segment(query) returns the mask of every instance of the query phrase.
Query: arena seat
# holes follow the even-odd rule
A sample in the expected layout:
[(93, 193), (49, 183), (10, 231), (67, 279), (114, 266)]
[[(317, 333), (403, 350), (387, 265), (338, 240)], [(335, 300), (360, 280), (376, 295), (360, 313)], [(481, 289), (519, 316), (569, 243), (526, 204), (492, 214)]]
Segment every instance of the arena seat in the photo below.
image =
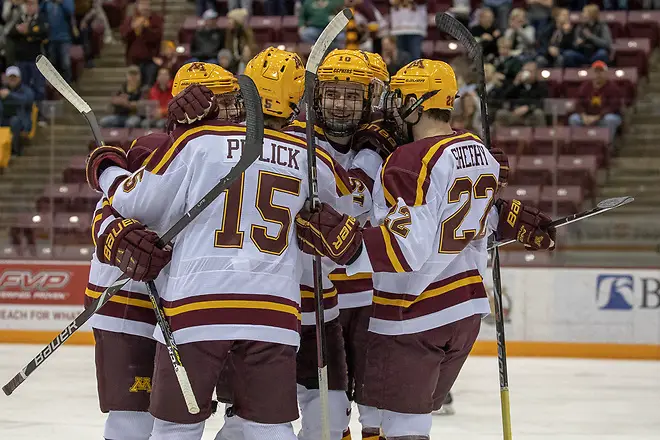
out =
[(54, 224), (53, 224), (55, 235), (53, 242), (56, 244), (88, 244), (90, 240), (92, 216), (91, 212), (83, 213), (56, 213), (54, 217)]
[[(44, 213), (48, 212), (52, 209), (57, 212), (70, 211), (74, 203), (76, 196), (79, 191), (80, 185), (76, 183), (61, 183), (45, 187), (42, 196), (40, 196), (36, 203), (37, 212)], [(52, 200), (52, 207), (51, 204), (51, 198)]]
[[(522, 250), (518, 251), (512, 250), (500, 253), (502, 265), (511, 266), (548, 266), (552, 264), (553, 253), (548, 252), (531, 252)], [(509, 244), (506, 248), (513, 246)]]
[[(179, 43), (191, 43), (193, 36), (195, 32), (201, 25), (203, 21), (199, 18), (195, 16), (187, 16), (184, 20), (179, 30), (178, 37)], [(221, 29), (227, 29), (229, 25), (229, 20), (226, 16), (222, 15), (217, 19), (217, 27)]]
[(249, 19), (249, 25), (252, 29), (256, 40), (258, 44), (262, 44), (281, 39), (280, 33), (282, 26), (282, 18), (279, 16), (254, 16)]
[(551, 127), (536, 127), (533, 132), (532, 144), (537, 155), (555, 155), (555, 145), (557, 154), (563, 150), (565, 145), (570, 142), (570, 131), (568, 127), (564, 126), (555, 126)]
[(648, 75), (649, 61), (651, 50), (651, 44), (649, 38), (638, 38), (636, 39), (618, 39), (613, 43), (614, 59), (614, 65), (618, 68), (633, 67), (637, 68), (639, 75), (644, 77)]
[(101, 197), (101, 193), (97, 192), (91, 188), (85, 183), (81, 183), (75, 196), (72, 202), (71, 209), (70, 211), (76, 212), (91, 212), (95, 210), (97, 204)]
[(263, 49), (265, 49), (270, 46), (276, 47), (287, 51), (296, 52), (296, 48), (297, 46), (295, 42), (271, 42), (262, 45)]
[(599, 166), (603, 166), (607, 162), (608, 154), (608, 146), (610, 143), (610, 134), (608, 129), (604, 127), (571, 127), (571, 140), (570, 144), (566, 145), (562, 153), (568, 155), (593, 155), (597, 157)]
[(598, 158), (594, 155), (581, 155), (579, 156), (560, 156), (557, 165), (557, 181), (559, 185), (572, 185), (581, 186), (585, 191), (585, 196), (593, 196), (595, 192), (596, 176), (598, 165)]
[[(622, 89), (624, 96), (625, 105), (630, 107), (636, 96), (638, 77), (637, 69), (634, 67), (629, 67), (625, 68), (609, 68), (609, 78), (617, 83)], [(577, 96), (580, 85), (584, 82), (592, 79), (593, 75), (589, 69), (585, 68), (565, 68), (563, 76), (563, 96)]]
[(519, 185), (548, 185), (552, 183), (553, 175), (556, 171), (556, 162), (553, 156), (528, 156), (524, 155), (518, 157), (514, 160), (516, 163), (514, 176), (511, 183)]
[(569, 215), (577, 212), (580, 210), (583, 199), (583, 192), (581, 187), (577, 186), (560, 186), (556, 188), (551, 186), (547, 186), (542, 189), (538, 208), (547, 213), (553, 213), (553, 202), (556, 201), (557, 205), (557, 209), (556, 216), (562, 216)]
[(91, 259), (95, 249), (93, 246), (77, 245), (72, 245), (70, 246), (55, 246), (52, 253), (54, 258), (60, 260), (85, 260), (87, 261)]
[[(101, 128), (101, 136), (105, 143), (109, 145), (120, 145), (124, 143), (129, 140), (130, 136), (130, 128)], [(90, 149), (95, 148), (95, 142), (92, 138), (89, 145)]]
[(558, 98), (563, 96), (562, 92), (563, 74), (563, 68), (544, 68), (539, 71), (538, 78), (539, 81), (546, 81), (548, 89), (549, 97), (554, 98)]
[(455, 58), (462, 55), (466, 53), (465, 49), (462, 45), (455, 41), (438, 40), (440, 41), (436, 41), (434, 48), (434, 54), (437, 59), (441, 59), (449, 63)]
[(544, 110), (547, 116), (548, 116), (552, 122), (555, 114), (556, 114), (558, 124), (566, 125), (569, 115), (575, 112), (576, 105), (577, 101), (575, 99), (555, 98), (548, 98), (544, 100)]
[(284, 16), (282, 19), (280, 37), (282, 41), (289, 43), (294, 43), (299, 40), (298, 29), (299, 29), (298, 22), (298, 18), (293, 15), (288, 16)]
[(651, 47), (656, 47), (660, 41), (660, 11), (652, 11), (648, 10), (640, 11), (634, 11), (630, 10), (628, 17), (627, 32), (631, 38), (650, 38)]
[(62, 175), (64, 183), (77, 183), (86, 182), (85, 168), (86, 156), (79, 156), (77, 157), (73, 157), (67, 168), (64, 169)]
[(521, 185), (508, 185), (501, 190), (501, 198), (506, 199), (517, 199), (524, 203), (528, 203), (533, 206), (538, 206), (541, 191), (539, 186)]
[(71, 45), (69, 53), (71, 60), (71, 64), (72, 80), (75, 81), (81, 77), (83, 72), (85, 68), (85, 59), (83, 47), (80, 45)]
[(496, 146), (502, 149), (508, 154), (513, 154), (517, 155), (522, 154), (530, 154), (529, 149), (532, 138), (532, 128), (528, 127), (498, 127), (495, 131), (494, 141)]

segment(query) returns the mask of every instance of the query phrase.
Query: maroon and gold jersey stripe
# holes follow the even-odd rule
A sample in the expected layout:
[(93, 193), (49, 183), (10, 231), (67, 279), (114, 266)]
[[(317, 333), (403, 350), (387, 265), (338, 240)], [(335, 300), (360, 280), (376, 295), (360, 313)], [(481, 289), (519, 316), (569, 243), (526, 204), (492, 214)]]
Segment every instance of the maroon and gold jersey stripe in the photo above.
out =
[(363, 233), (364, 246), (367, 250), (374, 272), (411, 272), (412, 270), (405, 258), (396, 239), (384, 225), (377, 227), (364, 228)]
[(346, 270), (342, 268), (337, 268), (328, 276), (337, 290), (338, 294), (347, 294), (359, 292), (370, 291), (373, 289), (372, 273), (360, 273), (350, 276), (346, 275)]
[[(152, 305), (147, 296), (148, 295), (121, 290), (110, 298), (110, 299), (97, 313), (105, 316), (141, 322), (154, 325), (156, 324), (156, 320)], [(85, 306), (91, 304), (94, 299), (98, 298), (106, 288), (89, 283), (85, 292)]]
[[(304, 313), (312, 313), (315, 311), (314, 290), (313, 286), (300, 285), (301, 293), (301, 311)], [(329, 288), (323, 289), (323, 299), (324, 309), (327, 310), (334, 308), (338, 305), (338, 293), (336, 288), (331, 287)]]

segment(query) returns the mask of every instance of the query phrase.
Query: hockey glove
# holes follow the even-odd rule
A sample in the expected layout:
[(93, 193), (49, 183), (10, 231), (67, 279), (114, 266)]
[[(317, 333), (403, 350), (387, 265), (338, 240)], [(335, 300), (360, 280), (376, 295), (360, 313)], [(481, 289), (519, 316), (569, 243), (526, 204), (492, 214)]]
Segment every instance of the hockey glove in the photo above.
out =
[(509, 163), (508, 158), (505, 152), (498, 148), (492, 148), (490, 151), (491, 155), (496, 159), (500, 166), (499, 177), (499, 187), (502, 188), (506, 186), (508, 182), (509, 167)]
[(101, 146), (91, 151), (87, 158), (86, 165), (86, 179), (90, 187), (97, 191), (102, 192), (99, 183), (99, 177), (105, 169), (111, 166), (117, 166), (124, 169), (128, 168), (127, 154), (122, 148), (114, 146)]
[(174, 129), (176, 124), (190, 124), (197, 121), (205, 119), (217, 119), (219, 108), (214, 95), (212, 91), (206, 87), (198, 84), (189, 85), (189, 86), (177, 95), (171, 99), (168, 105), (168, 118), (166, 126), (166, 132), (169, 133)]
[(303, 252), (312, 255), (326, 256), (339, 265), (347, 265), (353, 262), (359, 255), (362, 248), (362, 231), (357, 220), (353, 217), (339, 213), (323, 202), (318, 210), (313, 212), (305, 208), (299, 212), (295, 219), (298, 245)]
[(106, 232), (102, 234), (97, 242), (96, 254), (100, 262), (118, 267), (130, 278), (137, 281), (150, 281), (156, 278), (162, 269), (171, 261), (172, 249), (168, 244), (163, 249), (157, 245), (159, 238), (155, 232), (149, 230), (142, 224), (134, 219), (116, 219), (106, 228)]
[(499, 221), (496, 233), (498, 240), (516, 240), (524, 245), (527, 250), (542, 250), (546, 249), (553, 250), (555, 247), (556, 231), (554, 227), (549, 227), (551, 220), (547, 215), (535, 208), (523, 205), (520, 201), (516, 200), (510, 201), (499, 199), (496, 203), (499, 213)]
[(358, 129), (353, 138), (353, 149), (359, 151), (365, 148), (371, 149), (375, 151), (385, 160), (398, 146), (394, 137), (389, 130), (391, 129), (388, 124), (381, 119), (370, 123), (361, 125)]

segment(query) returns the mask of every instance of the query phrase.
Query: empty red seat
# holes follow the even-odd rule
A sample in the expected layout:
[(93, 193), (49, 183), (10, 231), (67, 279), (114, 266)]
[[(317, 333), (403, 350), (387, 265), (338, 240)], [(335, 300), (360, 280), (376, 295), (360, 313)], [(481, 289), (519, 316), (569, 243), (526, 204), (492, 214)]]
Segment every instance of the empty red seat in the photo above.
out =
[[(539, 209), (553, 216), (566, 216), (577, 212), (580, 210), (583, 200), (583, 192), (581, 187), (577, 186), (560, 186), (556, 187), (550, 186), (545, 186), (541, 192), (541, 196), (539, 204)], [(554, 211), (554, 203), (556, 203), (556, 214)]]
[(106, 144), (113, 145), (119, 145), (129, 140), (130, 136), (130, 128), (101, 128), (101, 134), (102, 138)]
[(69, 211), (80, 189), (80, 185), (75, 183), (64, 183), (46, 187), (42, 196), (37, 201), (37, 210), (40, 212), (47, 212), (53, 208), (56, 212)]
[(590, 196), (594, 194), (596, 178), (596, 174), (598, 166), (597, 157), (592, 155), (583, 155), (579, 156), (560, 156), (557, 165), (557, 181), (559, 185), (575, 185), (580, 186), (585, 189), (585, 196)]
[(196, 30), (201, 24), (201, 18), (194, 16), (187, 16), (184, 20), (179, 30), (178, 39), (180, 43), (190, 43)]
[(649, 38), (652, 47), (656, 47), (660, 41), (660, 11), (630, 11), (628, 17), (628, 22), (627, 27), (628, 35), (632, 38)]
[(91, 212), (95, 210), (96, 206), (102, 195), (89, 187), (89, 186), (85, 184), (81, 184), (76, 195), (72, 203), (72, 207), (71, 211), (84, 212)]
[(567, 145), (562, 153), (570, 155), (593, 155), (598, 157), (599, 166), (605, 165), (608, 155), (608, 146), (610, 143), (610, 134), (608, 129), (604, 127), (571, 127), (571, 143)]
[(625, 106), (631, 106), (636, 98), (638, 81), (638, 72), (636, 67), (624, 67), (622, 68), (610, 69), (610, 79), (616, 81), (619, 86), (621, 87), (624, 95)]
[(549, 97), (553, 98), (560, 97), (563, 95), (562, 85), (563, 81), (563, 68), (545, 68), (539, 71), (539, 81), (546, 81), (548, 88)]
[(494, 138), (495, 145), (503, 150), (508, 154), (520, 155), (521, 154), (527, 154), (530, 150), (530, 145), (532, 137), (532, 128), (528, 127), (497, 127)]
[(455, 58), (462, 55), (466, 52), (464, 47), (456, 41), (439, 40), (435, 43), (434, 50), (436, 57), (445, 61), (449, 63)]
[(280, 32), (282, 25), (282, 18), (279, 16), (254, 16), (249, 19), (249, 25), (253, 31), (257, 43), (263, 44), (268, 42), (280, 40)]
[(282, 18), (281, 31), (281, 40), (288, 43), (294, 43), (299, 40), (298, 31), (298, 18), (293, 15), (291, 16), (285, 16)]
[(512, 183), (520, 185), (544, 185), (552, 183), (552, 179), (556, 169), (556, 160), (551, 156), (519, 156), (516, 161), (515, 173)]
[(56, 213), (53, 224), (55, 233), (54, 242), (57, 244), (88, 244), (90, 240), (92, 217), (92, 213)]
[(592, 78), (591, 74), (587, 68), (565, 68), (563, 74), (563, 82), (562, 86), (563, 90), (563, 97), (574, 97), (578, 96), (578, 91), (582, 83)]
[(275, 42), (273, 43), (267, 43), (263, 45), (264, 49), (271, 46), (273, 47), (280, 48), (280, 49), (292, 52), (296, 52), (296, 48), (297, 46), (295, 42)]
[(542, 155), (558, 155), (570, 141), (570, 131), (568, 127), (564, 126), (554, 126), (552, 127), (539, 127), (534, 129), (532, 143), (537, 154)]
[(86, 182), (85, 168), (86, 156), (73, 157), (67, 168), (63, 172), (63, 183), (77, 183)]
[(651, 49), (651, 44), (649, 38), (640, 38), (636, 39), (618, 39), (613, 43), (614, 57), (614, 63), (618, 68), (635, 67), (641, 76), (645, 76), (648, 74), (649, 60)]
[(501, 190), (501, 198), (508, 200), (517, 199), (524, 203), (529, 204), (532, 206), (538, 206), (541, 191), (539, 186), (512, 185), (508, 185)]

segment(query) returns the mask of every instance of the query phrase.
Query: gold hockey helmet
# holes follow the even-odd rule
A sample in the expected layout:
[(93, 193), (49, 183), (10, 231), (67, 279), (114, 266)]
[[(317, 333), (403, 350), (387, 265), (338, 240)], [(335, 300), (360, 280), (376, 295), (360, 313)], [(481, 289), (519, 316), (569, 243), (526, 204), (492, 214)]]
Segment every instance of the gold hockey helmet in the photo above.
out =
[(194, 84), (198, 84), (208, 87), (214, 94), (218, 95), (238, 91), (239, 87), (238, 81), (234, 75), (220, 66), (214, 64), (201, 62), (194, 62), (183, 65), (177, 72), (173, 81), (172, 94), (174, 97), (188, 86)]
[(363, 51), (368, 60), (369, 65), (373, 72), (375, 78), (381, 81), (385, 84), (389, 83), (390, 77), (386, 64), (380, 54), (369, 52)]
[(297, 110), (298, 104), (304, 93), (304, 82), (305, 70), (301, 59), (297, 54), (270, 46), (252, 58), (246, 66), (244, 74), (250, 77), (254, 82), (262, 99), (262, 105), (264, 114), (285, 118), (291, 117)]
[(426, 94), (435, 92), (432, 96), (425, 99), (421, 106), (424, 110), (435, 109), (454, 110), (454, 101), (458, 92), (458, 88), (455, 74), (450, 65), (442, 61), (420, 59), (410, 63), (399, 70), (391, 79), (390, 86), (391, 91), (400, 90), (404, 104), (410, 96), (420, 99)]

